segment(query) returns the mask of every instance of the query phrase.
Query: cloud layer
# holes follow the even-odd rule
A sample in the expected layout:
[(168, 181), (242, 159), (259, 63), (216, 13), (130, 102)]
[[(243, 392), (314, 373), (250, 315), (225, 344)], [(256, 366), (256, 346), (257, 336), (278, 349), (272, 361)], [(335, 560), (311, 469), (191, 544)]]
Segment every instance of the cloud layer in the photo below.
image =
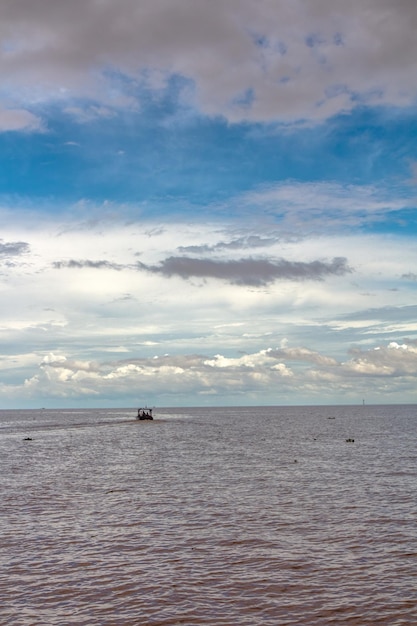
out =
[[(52, 389), (56, 399), (65, 401), (82, 396), (88, 399), (117, 396), (131, 401), (139, 397), (158, 398), (160, 403), (175, 404), (187, 394), (191, 394), (201, 402), (216, 403), (218, 398), (227, 397), (239, 404), (249, 400), (256, 401), (264, 393), (264, 403), (272, 402), (278, 393), (284, 399), (291, 398), (296, 389), (300, 403), (313, 399), (319, 402), (325, 389), (327, 398), (338, 397), (342, 385), (347, 402), (360, 402), (362, 396), (379, 399), (380, 390), (385, 381), (389, 381), (392, 399), (400, 402), (402, 396), (412, 393), (417, 375), (417, 343), (399, 345), (393, 342), (370, 350), (357, 350), (347, 362), (339, 362), (325, 355), (303, 348), (264, 349), (258, 352), (232, 358), (217, 354), (212, 357), (205, 355), (162, 356), (145, 359), (128, 359), (103, 363), (71, 360), (62, 355), (49, 354), (40, 364), (39, 372), (25, 381), (23, 388), (18, 391), (28, 398), (35, 397), (43, 392), (50, 394)], [(11, 386), (8, 393), (14, 393)]]
[(91, 0), (73, 0), (70, 5), (64, 0), (33, 0), (29, 2), (5, 2), (0, 7), (0, 37), (2, 41), (0, 65), (5, 98), (0, 123), (3, 128), (36, 128), (39, 124), (29, 109), (21, 109), (21, 102), (61, 101), (72, 97), (74, 105), (67, 110), (83, 116), (85, 110), (75, 103), (82, 97), (97, 103), (95, 115), (110, 114), (112, 109), (141, 107), (141, 93), (150, 90), (154, 95), (174, 88), (183, 103), (210, 115), (222, 115), (231, 121), (248, 120), (278, 120), (289, 122), (300, 120), (319, 120), (350, 111), (358, 105), (379, 105), (410, 106), (416, 98), (417, 88), (408, 78), (416, 72), (417, 46), (415, 35), (417, 8), (414, 0), (365, 0), (353, 3), (336, 0), (277, 2), (269, 0), (210, 0), (146, 0), (138, 3), (134, 0), (120, 0), (116, 4)]
[(0, 295), (0, 397), (4, 406), (61, 404), (118, 405), (146, 400), (155, 404), (345, 402), (416, 401), (416, 192), (417, 5), (414, 0), (313, 0), (21, 0), (0, 2)]
[[(273, 403), (279, 395), (280, 402), (332, 400), (357, 401), (358, 395), (377, 400), (384, 396), (395, 400), (416, 397), (416, 341), (409, 338), (417, 332), (415, 307), (406, 306), (416, 284), (405, 277), (416, 253), (413, 241), (390, 239), (390, 247), (371, 236), (285, 241), (286, 260), (276, 258), (283, 245), (279, 237), (231, 232), (216, 223), (204, 226), (146, 224), (147, 237), (142, 239), (138, 265), (138, 229), (143, 233), (143, 224), (98, 223), (86, 229), (84, 223), (70, 225), (56, 223), (20, 231), (20, 237), (6, 237), (1, 243), (2, 308), (0, 319), (2, 385), (0, 391), (3, 401), (31, 403), (41, 396), (53, 403), (134, 403), (138, 395), (157, 404), (182, 404), (188, 396), (198, 403), (247, 402)], [(262, 251), (263, 259), (241, 259), (239, 255), (249, 244)], [(205, 258), (178, 257), (178, 240), (183, 250), (204, 251)], [(346, 260), (332, 256), (338, 248), (347, 252)], [(333, 261), (307, 260), (320, 255)], [(392, 282), (403, 287), (390, 292)], [(390, 256), (398, 265), (391, 266)]]

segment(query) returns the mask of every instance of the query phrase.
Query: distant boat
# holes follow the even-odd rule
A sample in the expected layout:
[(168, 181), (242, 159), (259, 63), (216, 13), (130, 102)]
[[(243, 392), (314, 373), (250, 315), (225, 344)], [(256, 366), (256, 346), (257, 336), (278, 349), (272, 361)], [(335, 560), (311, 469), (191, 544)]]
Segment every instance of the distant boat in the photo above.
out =
[(136, 419), (141, 420), (153, 420), (152, 411), (152, 409), (148, 409), (147, 407), (143, 408), (139, 408), (138, 411)]

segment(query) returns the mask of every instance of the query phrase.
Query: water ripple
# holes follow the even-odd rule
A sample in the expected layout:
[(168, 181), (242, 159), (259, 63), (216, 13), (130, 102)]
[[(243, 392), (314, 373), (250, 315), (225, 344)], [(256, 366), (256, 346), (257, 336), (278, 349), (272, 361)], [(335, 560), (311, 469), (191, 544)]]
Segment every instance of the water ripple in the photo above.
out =
[[(333, 420), (327, 421), (328, 410), (312, 408), (164, 410), (153, 423), (137, 423), (127, 411), (1, 412), (0, 466), (2, 478), (1, 554), (0, 623), (12, 626), (142, 626), (209, 625), (316, 626), (409, 626), (417, 621), (415, 594), (416, 560), (416, 458), (414, 447), (416, 428), (416, 407), (397, 407), (394, 420), (391, 407), (331, 407)], [(346, 438), (354, 435), (355, 444), (346, 444)]]

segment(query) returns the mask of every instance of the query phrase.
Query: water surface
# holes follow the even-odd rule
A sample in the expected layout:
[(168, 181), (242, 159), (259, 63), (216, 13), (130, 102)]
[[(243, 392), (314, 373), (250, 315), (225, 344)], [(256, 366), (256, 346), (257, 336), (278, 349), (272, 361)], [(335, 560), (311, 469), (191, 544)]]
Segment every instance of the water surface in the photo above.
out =
[(17, 626), (133, 626), (217, 625), (232, 626), (410, 625), (417, 623), (416, 592), (416, 524), (417, 502), (416, 459), (417, 406), (273, 407), (252, 408), (156, 409), (154, 422), (137, 422), (133, 409), (0, 411), (1, 514), (0, 519), (0, 624)]

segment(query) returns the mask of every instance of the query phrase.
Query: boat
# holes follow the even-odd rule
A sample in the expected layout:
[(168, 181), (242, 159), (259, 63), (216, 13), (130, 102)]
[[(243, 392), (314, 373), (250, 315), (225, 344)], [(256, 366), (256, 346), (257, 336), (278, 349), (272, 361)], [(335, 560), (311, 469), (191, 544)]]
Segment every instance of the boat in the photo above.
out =
[(144, 407), (146, 408), (140, 408), (138, 409), (137, 418), (135, 419), (142, 420), (153, 420), (152, 412), (151, 408)]

